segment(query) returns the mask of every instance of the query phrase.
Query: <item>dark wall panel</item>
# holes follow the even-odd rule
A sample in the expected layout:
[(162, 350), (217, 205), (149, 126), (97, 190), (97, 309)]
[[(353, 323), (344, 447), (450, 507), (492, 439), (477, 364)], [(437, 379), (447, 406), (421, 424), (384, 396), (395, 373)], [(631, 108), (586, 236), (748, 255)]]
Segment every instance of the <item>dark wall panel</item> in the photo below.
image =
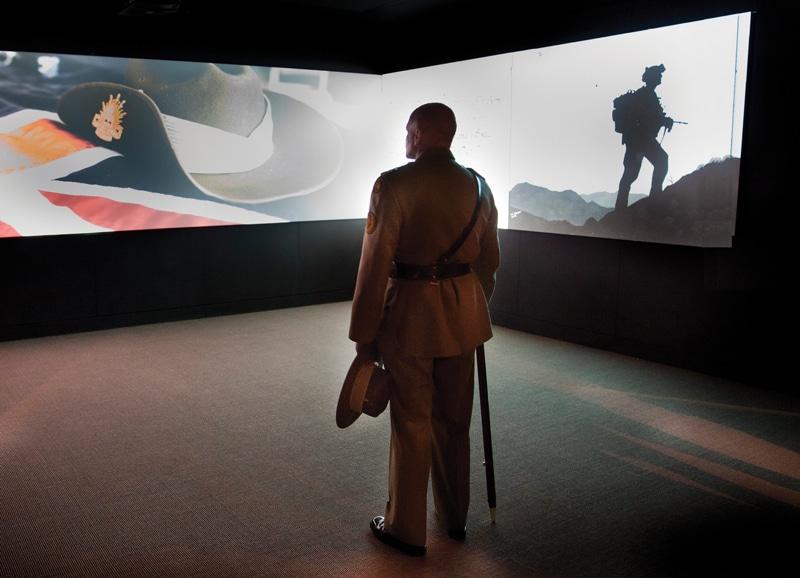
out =
[(0, 239), (0, 263), (2, 267), (2, 281), (0, 285), (0, 327), (14, 324), (41, 323), (63, 318), (78, 318), (95, 315), (96, 291), (94, 272), (95, 262), (91, 238), (84, 237), (44, 238), (16, 239)]
[(8, 339), (273, 308), (296, 306), (351, 298), (357, 270), (364, 219), (227, 227), (158, 230), (76, 236), (0, 239), (0, 256), (9, 275), (0, 289), (0, 339)]
[(614, 328), (613, 311), (617, 294), (618, 269), (617, 264), (617, 251), (611, 243), (599, 242), (595, 239), (535, 234), (531, 237), (519, 236), (519, 270), (518, 294), (519, 311), (524, 315), (554, 325), (578, 328), (600, 334), (611, 334)]
[(202, 280), (206, 303), (259, 299), (294, 294), (298, 290), (296, 275), (299, 259), (297, 238), (303, 227), (311, 224), (257, 225), (245, 227), (223, 227), (216, 230), (202, 230), (202, 247), (204, 260), (202, 266), (203, 276)]
[[(773, 267), (755, 263), (746, 250), (692, 248), (609, 240), (576, 239), (566, 236), (517, 231), (500, 231), (502, 261), (497, 290), (491, 302), (493, 321), (500, 325), (710, 373), (773, 388), (791, 388), (783, 377), (791, 366), (790, 351), (793, 311), (797, 311), (790, 293), (773, 288), (774, 278), (763, 273)], [(777, 256), (789, 249), (785, 246), (772, 252)]]
[(641, 244), (622, 244), (618, 272), (620, 280), (619, 286), (617, 314), (617, 334), (621, 339), (661, 345), (685, 341), (701, 314), (703, 279), (703, 258), (701, 249)]
[(323, 221), (303, 224), (299, 231), (298, 247), (299, 277), (299, 285), (303, 292), (318, 292), (335, 291), (345, 287), (353, 287), (357, 272), (363, 234), (364, 221), (359, 219), (346, 221)]
[(96, 239), (95, 247), (97, 260), (96, 280), (98, 301), (98, 316), (198, 305), (202, 300), (202, 274), (203, 258), (197, 230), (169, 230), (108, 234)]

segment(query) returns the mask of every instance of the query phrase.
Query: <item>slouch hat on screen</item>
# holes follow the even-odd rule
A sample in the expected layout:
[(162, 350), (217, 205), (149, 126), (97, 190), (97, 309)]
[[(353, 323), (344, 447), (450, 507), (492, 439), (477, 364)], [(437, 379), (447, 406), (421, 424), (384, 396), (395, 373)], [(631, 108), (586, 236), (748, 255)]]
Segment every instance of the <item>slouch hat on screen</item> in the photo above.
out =
[(343, 155), (342, 139), (335, 125), (311, 107), (288, 96), (264, 90), (262, 80), (251, 67), (198, 63), (131, 60), (126, 73), (126, 84), (91, 82), (78, 85), (61, 95), (57, 112), (70, 131), (96, 145), (107, 147), (141, 164), (144, 170), (166, 171), (179, 170), (199, 189), (210, 196), (237, 203), (259, 203), (313, 192), (331, 182), (340, 169)]

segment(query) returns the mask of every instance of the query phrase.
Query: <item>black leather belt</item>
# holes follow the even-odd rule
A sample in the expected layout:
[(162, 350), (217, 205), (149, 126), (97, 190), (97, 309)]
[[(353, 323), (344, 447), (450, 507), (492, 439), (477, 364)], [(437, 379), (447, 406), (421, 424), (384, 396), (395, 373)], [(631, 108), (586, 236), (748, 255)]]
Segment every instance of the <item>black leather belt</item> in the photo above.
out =
[(469, 273), (471, 269), (469, 263), (451, 263), (435, 265), (423, 265), (407, 264), (395, 262), (395, 266), (392, 276), (393, 278), (411, 280), (423, 280), (434, 281), (440, 279), (446, 279), (465, 275)]

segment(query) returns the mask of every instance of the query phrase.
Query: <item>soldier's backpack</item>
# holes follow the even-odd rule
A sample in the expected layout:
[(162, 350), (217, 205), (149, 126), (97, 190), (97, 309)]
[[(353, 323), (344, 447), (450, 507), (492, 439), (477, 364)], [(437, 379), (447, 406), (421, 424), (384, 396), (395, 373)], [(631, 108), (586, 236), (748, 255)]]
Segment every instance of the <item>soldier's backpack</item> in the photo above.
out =
[(615, 132), (623, 134), (630, 131), (635, 125), (636, 121), (634, 114), (635, 92), (630, 90), (625, 93), (617, 97), (613, 101), (612, 119), (614, 123)]

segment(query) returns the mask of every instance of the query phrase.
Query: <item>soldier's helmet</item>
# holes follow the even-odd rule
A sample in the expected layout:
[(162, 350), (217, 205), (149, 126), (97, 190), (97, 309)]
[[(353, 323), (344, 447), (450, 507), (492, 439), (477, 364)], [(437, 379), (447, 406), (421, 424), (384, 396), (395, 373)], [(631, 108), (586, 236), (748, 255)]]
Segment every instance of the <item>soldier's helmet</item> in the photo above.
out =
[(646, 68), (642, 76), (642, 81), (646, 83), (648, 82), (648, 79), (659, 79), (665, 70), (665, 66), (662, 64), (651, 66)]

